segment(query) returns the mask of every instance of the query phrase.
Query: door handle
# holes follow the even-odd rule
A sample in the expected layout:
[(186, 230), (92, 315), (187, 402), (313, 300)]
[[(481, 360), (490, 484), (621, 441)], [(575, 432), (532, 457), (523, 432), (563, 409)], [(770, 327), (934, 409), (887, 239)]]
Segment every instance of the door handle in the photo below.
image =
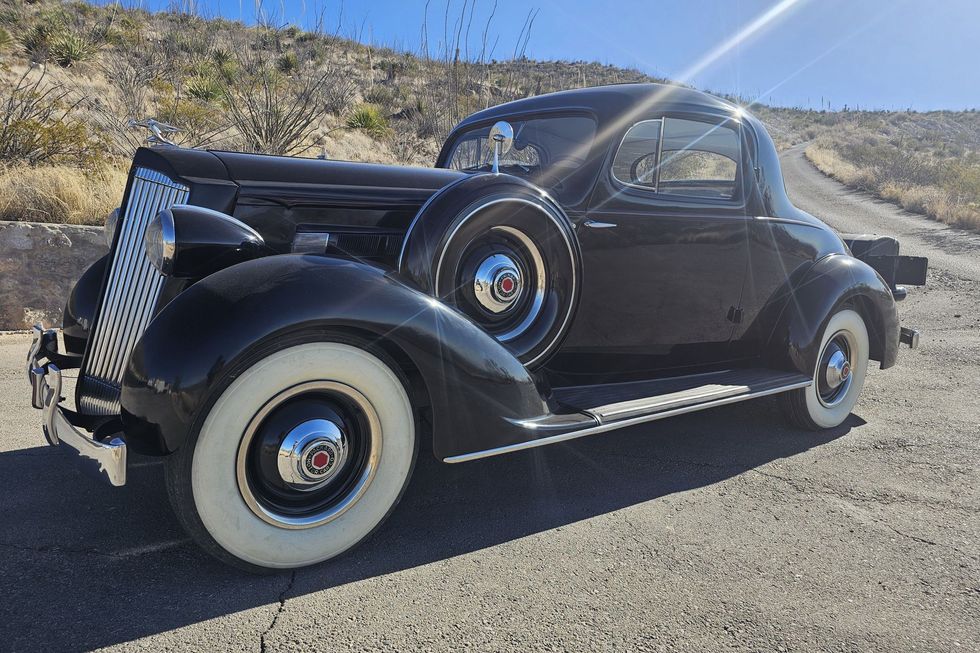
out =
[(605, 222), (588, 219), (583, 222), (584, 226), (594, 229), (602, 229), (613, 228), (618, 226), (614, 223)]

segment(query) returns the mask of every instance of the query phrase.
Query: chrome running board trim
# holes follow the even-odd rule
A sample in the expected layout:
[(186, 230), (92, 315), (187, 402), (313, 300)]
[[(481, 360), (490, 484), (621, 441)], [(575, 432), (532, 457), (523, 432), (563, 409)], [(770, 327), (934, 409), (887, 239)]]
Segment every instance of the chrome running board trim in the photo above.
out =
[(749, 393), (731, 396), (727, 396), (697, 404), (683, 406), (608, 423), (597, 426), (531, 440), (519, 443), (471, 453), (447, 457), (442, 461), (448, 463), (459, 463), (548, 445), (628, 427), (669, 417), (699, 411), (705, 409), (812, 386), (813, 380), (808, 380)]

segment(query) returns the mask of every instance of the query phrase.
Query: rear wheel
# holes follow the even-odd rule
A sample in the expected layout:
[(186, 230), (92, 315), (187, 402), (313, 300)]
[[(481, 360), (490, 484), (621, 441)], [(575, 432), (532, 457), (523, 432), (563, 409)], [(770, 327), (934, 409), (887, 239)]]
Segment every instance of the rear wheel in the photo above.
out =
[(218, 558), (253, 571), (305, 566), (335, 557), (363, 540), (389, 515), (407, 485), (416, 455), (414, 412), (401, 378), (384, 357), (347, 342), (316, 342), (292, 346), (269, 354), (250, 365), (216, 397), (198, 432), (167, 460), (167, 486), (180, 521), (200, 545)]
[(781, 394), (784, 409), (791, 422), (798, 427), (810, 430), (817, 430), (836, 427), (846, 419), (857, 402), (864, 383), (869, 361), (869, 339), (866, 325), (858, 313), (850, 309), (843, 309), (833, 315), (825, 328), (812, 384), (808, 387)]

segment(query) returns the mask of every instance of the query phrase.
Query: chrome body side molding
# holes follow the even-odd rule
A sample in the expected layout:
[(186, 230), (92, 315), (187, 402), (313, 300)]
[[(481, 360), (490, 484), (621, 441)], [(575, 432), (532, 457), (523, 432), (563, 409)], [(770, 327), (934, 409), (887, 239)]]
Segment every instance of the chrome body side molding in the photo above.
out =
[[(701, 402), (619, 420), (600, 424), (596, 426), (553, 435), (505, 446), (444, 458), (445, 463), (459, 463), (539, 447), (606, 432), (674, 416), (788, 391), (808, 387), (813, 384), (811, 379), (770, 388), (731, 395), (724, 394)], [(654, 398), (650, 398), (652, 404), (658, 405)]]

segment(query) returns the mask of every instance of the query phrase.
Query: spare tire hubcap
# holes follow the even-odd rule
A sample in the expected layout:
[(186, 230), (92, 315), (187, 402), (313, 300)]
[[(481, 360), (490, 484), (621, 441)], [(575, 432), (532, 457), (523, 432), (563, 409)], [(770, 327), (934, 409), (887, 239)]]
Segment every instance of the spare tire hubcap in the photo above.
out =
[(473, 285), (474, 294), (481, 306), (487, 310), (496, 313), (501, 313), (512, 307), (520, 295), (523, 283), (520, 270), (517, 265), (510, 257), (503, 254), (493, 254), (482, 261), (478, 267), (474, 276)]

